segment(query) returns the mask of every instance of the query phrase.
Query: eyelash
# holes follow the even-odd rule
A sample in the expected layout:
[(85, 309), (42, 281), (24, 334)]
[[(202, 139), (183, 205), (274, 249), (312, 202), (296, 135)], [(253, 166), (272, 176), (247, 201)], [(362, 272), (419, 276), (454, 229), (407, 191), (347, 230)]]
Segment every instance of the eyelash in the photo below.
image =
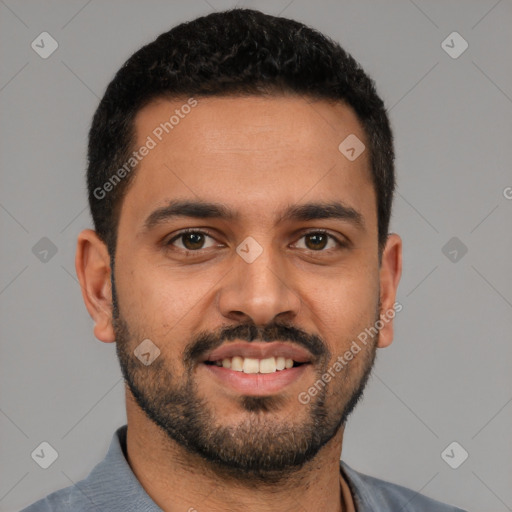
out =
[[(171, 247), (173, 242), (190, 233), (206, 235), (214, 239), (216, 238), (208, 231), (200, 229), (190, 228), (182, 231), (164, 243), (165, 248)], [(346, 248), (349, 244), (342, 241), (325, 230), (321, 229), (315, 229), (304, 233), (302, 233), (299, 239), (312, 234), (321, 234), (325, 235), (337, 244), (337, 249)], [(178, 248), (177, 249), (187, 254), (194, 253), (199, 253), (204, 249), (190, 250)], [(324, 250), (324, 249), (317, 250), (305, 249), (306, 252), (313, 253), (329, 252), (331, 249)]]

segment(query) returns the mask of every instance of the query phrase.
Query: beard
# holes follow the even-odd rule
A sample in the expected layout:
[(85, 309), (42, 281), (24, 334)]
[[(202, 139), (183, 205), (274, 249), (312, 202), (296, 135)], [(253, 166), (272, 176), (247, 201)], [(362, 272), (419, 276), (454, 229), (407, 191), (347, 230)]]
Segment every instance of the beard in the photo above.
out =
[[(363, 360), (359, 368), (353, 364), (346, 365), (329, 383), (323, 385), (306, 405), (301, 402), (300, 411), (295, 407), (287, 418), (281, 408), (289, 407), (290, 397), (282, 395), (266, 396), (238, 396), (238, 407), (244, 411), (244, 419), (236, 424), (223, 424), (221, 415), (217, 414), (214, 405), (200, 395), (194, 372), (199, 356), (223, 344), (225, 340), (258, 341), (291, 341), (308, 349), (315, 356), (317, 381), (328, 371), (331, 355), (324, 340), (288, 324), (273, 324), (260, 328), (253, 324), (242, 324), (232, 327), (224, 327), (215, 332), (202, 331), (185, 346), (182, 360), (184, 372), (173, 371), (180, 362), (164, 359), (164, 351), (147, 367), (134, 356), (135, 347), (145, 338), (132, 330), (119, 310), (112, 276), (113, 314), (113, 325), (116, 337), (116, 350), (124, 380), (138, 405), (150, 420), (159, 427), (172, 443), (177, 443), (190, 453), (198, 455), (219, 475), (252, 485), (260, 483), (276, 484), (298, 471), (318, 453), (338, 432), (362, 397), (375, 360), (378, 335), (356, 356)], [(349, 347), (351, 339), (342, 346)], [(330, 398), (328, 391), (331, 386), (332, 392)]]

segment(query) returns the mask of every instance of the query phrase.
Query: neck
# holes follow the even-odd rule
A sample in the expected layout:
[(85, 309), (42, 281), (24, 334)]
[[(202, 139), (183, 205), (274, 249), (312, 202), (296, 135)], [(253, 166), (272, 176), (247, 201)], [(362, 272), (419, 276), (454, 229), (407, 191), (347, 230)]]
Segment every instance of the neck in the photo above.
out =
[(206, 510), (213, 512), (229, 510), (235, 512), (289, 512), (299, 510), (322, 510), (326, 512), (342, 512), (339, 461), (342, 447), (343, 427), (319, 452), (314, 459), (292, 473), (283, 476), (278, 484), (237, 478), (236, 473), (224, 471), (196, 454), (192, 454), (165, 434), (162, 430), (149, 420), (127, 393), (127, 456), (130, 467), (149, 496), (164, 512), (187, 511), (192, 512)]

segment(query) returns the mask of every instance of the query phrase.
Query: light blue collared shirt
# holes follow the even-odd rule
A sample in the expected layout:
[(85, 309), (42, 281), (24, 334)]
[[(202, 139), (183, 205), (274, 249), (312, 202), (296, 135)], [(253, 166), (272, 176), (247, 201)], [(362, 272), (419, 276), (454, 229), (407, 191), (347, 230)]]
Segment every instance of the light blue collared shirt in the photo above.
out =
[[(123, 425), (114, 434), (107, 455), (100, 463), (96, 465), (86, 478), (73, 485), (55, 492), (25, 508), (20, 512), (163, 512), (160, 508), (153, 502), (133, 473), (126, 459), (126, 441), (127, 425)], [(340, 471), (351, 490), (357, 512), (466, 512), (461, 509), (441, 503), (404, 487), (362, 474), (352, 469), (344, 462), (340, 460)]]

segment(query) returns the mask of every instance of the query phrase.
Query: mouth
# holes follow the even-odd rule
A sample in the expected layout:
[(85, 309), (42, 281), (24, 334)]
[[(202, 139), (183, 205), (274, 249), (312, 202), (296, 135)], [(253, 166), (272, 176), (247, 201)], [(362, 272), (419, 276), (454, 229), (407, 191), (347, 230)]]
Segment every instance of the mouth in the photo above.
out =
[(284, 371), (289, 369), (298, 367), (310, 363), (295, 361), (291, 358), (286, 358), (282, 356), (277, 357), (273, 356), (268, 358), (261, 359), (238, 356), (226, 357), (221, 360), (209, 361), (211, 360), (204, 361), (204, 364), (230, 369), (237, 372), (242, 372), (246, 374), (267, 374)]
[(309, 369), (313, 368), (313, 356), (307, 350), (297, 346), (279, 342), (262, 343), (252, 342), (250, 343), (231, 343), (223, 345), (209, 354), (201, 361), (200, 368), (206, 370), (206, 375), (211, 378), (224, 389), (228, 388), (238, 394), (249, 396), (266, 396), (278, 393), (303, 377)]

